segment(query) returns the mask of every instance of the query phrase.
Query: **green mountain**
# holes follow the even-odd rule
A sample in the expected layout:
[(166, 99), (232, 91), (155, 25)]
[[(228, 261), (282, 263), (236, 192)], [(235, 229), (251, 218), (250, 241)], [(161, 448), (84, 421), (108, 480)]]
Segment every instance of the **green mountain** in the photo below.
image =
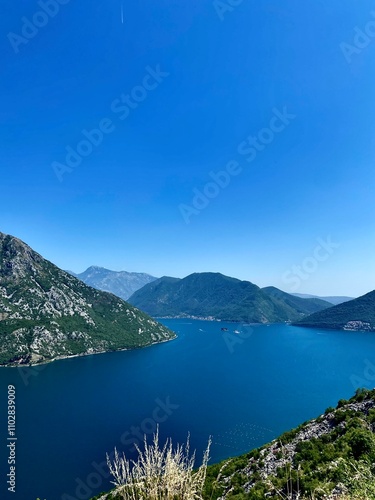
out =
[(183, 279), (164, 277), (146, 285), (131, 296), (129, 302), (142, 310), (155, 317), (191, 317), (261, 323), (273, 322), (294, 321), (309, 313), (331, 306), (328, 303), (314, 299), (303, 299), (291, 296), (275, 288), (261, 289), (252, 283), (225, 276), (219, 273), (194, 273)]
[(51, 360), (61, 357), (140, 347), (174, 338), (175, 334), (148, 316), (112, 294), (93, 289), (45, 259), (20, 240), (14, 237), (0, 233), (0, 365), (32, 364)]
[(296, 323), (297, 326), (316, 327), (331, 329), (346, 330), (358, 330), (375, 331), (375, 291), (372, 292), (353, 300), (331, 307), (328, 309), (313, 314), (303, 319)]

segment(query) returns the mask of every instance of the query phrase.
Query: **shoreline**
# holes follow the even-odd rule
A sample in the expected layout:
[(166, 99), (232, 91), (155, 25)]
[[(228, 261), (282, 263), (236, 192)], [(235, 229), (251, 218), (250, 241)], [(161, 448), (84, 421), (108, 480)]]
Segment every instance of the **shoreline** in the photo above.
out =
[[(207, 317), (200, 317), (196, 316), (188, 315), (186, 316), (151, 316), (154, 317), (152, 318), (157, 320), (162, 319), (189, 319), (203, 321), (219, 322), (230, 323), (240, 323), (244, 325), (260, 325), (273, 324), (277, 324), (279, 323), (270, 323), (250, 322), (245, 322), (241, 320), (238, 320), (220, 319), (209, 316)], [(284, 324), (285, 323), (281, 323), (279, 324)]]
[(84, 353), (68, 355), (63, 355), (52, 358), (48, 360), (47, 359), (37, 363), (13, 364), (0, 364), (0, 368), (28, 368), (47, 365), (56, 361), (81, 357), (110, 353), (126, 351), (130, 351), (140, 349), (148, 348), (152, 346), (172, 341), (178, 338), (177, 333), (173, 338), (151, 343), (143, 346), (122, 348), (112, 350), (108, 350), (98, 351), (90, 353)]

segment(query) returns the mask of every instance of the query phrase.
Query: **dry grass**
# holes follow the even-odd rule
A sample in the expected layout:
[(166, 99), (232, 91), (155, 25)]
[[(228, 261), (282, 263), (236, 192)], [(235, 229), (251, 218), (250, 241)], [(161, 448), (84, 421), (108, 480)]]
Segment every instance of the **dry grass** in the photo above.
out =
[(144, 452), (137, 445), (138, 461), (128, 460), (124, 454), (120, 456), (115, 448), (114, 460), (112, 462), (107, 454), (107, 461), (110, 472), (114, 479), (115, 492), (125, 500), (201, 500), (205, 480), (211, 442), (210, 438), (207, 447), (204, 453), (202, 465), (194, 471), (195, 451), (190, 457), (190, 445), (188, 436), (186, 445), (179, 445), (174, 449), (170, 438), (161, 449), (159, 445), (159, 434), (158, 429), (150, 446), (144, 436)]

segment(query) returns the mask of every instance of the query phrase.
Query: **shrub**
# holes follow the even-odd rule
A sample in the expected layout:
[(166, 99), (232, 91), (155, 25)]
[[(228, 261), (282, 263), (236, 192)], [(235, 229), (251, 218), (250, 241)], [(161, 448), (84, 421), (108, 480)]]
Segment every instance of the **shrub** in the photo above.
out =
[(375, 409), (370, 409), (368, 415), (368, 421), (373, 424), (374, 422), (375, 424)]
[(352, 453), (354, 458), (357, 459), (361, 458), (364, 455), (370, 456), (375, 454), (375, 441), (374, 437), (371, 432), (365, 429), (361, 428), (353, 428), (346, 434), (345, 439), (351, 448)]
[(115, 493), (125, 500), (139, 500), (147, 498), (147, 500), (173, 500), (177, 498), (183, 500), (201, 499), (205, 481), (211, 439), (203, 456), (203, 464), (194, 472), (195, 452), (190, 456), (189, 436), (186, 445), (177, 445), (177, 449), (173, 449), (171, 440), (167, 440), (163, 447), (159, 447), (158, 428), (152, 444), (148, 445), (145, 435), (144, 440), (144, 448), (143, 452), (136, 446), (139, 455), (137, 461), (130, 462), (124, 455), (120, 457), (116, 448), (113, 463), (107, 453), (107, 461), (110, 472), (114, 479)]
[(364, 388), (358, 388), (355, 393), (355, 394), (352, 399), (358, 402), (360, 402), (364, 400), (370, 393), (370, 392), (368, 389)]
[(335, 411), (336, 410), (332, 407), (328, 407), (325, 411), (324, 414), (326, 415)]
[(336, 424), (340, 423), (341, 422), (346, 420), (347, 414), (345, 411), (339, 410), (335, 412), (335, 414), (334, 419)]
[(292, 429), (294, 430), (287, 431), (282, 434), (279, 438), (280, 443), (282, 444), (286, 444), (290, 442), (294, 439), (297, 434), (297, 429)]
[(338, 401), (337, 408), (341, 408), (347, 404), (348, 404), (348, 400), (344, 399), (341, 399)]

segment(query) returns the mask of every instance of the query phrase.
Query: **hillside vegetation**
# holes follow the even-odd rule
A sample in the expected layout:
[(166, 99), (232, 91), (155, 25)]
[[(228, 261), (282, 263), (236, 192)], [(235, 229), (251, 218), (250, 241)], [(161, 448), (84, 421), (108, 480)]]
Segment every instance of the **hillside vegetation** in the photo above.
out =
[[(329, 408), (319, 417), (304, 423), (298, 427), (285, 433), (270, 443), (241, 456), (229, 459), (207, 468), (205, 485), (201, 494), (196, 497), (181, 497), (182, 500), (197, 498), (203, 500), (263, 500), (267, 498), (283, 499), (318, 500), (350, 499), (367, 500), (375, 499), (375, 390), (358, 389), (350, 400), (340, 400), (336, 408)], [(110, 493), (100, 495), (95, 499), (108, 500), (120, 500), (125, 497), (115, 490)], [(135, 495), (134, 500), (147, 499), (147, 496), (139, 497)], [(164, 496), (165, 499), (177, 500), (181, 498)]]
[(296, 325), (299, 326), (314, 327), (343, 330), (352, 330), (375, 331), (375, 290), (358, 298), (332, 307), (328, 309), (313, 314), (299, 321)]
[(95, 290), (46, 260), (19, 239), (0, 233), (0, 365), (34, 364), (62, 357), (146, 346), (158, 342), (174, 338), (175, 334), (145, 314), (124, 301), (111, 294)]
[(229, 321), (256, 323), (295, 321), (311, 313), (332, 306), (327, 302), (316, 299), (304, 299), (292, 296), (273, 287), (261, 289), (256, 285), (247, 281), (243, 281), (216, 273), (194, 273), (183, 279), (164, 277), (146, 285), (131, 296), (129, 302), (154, 317), (191, 317), (215, 319)]

